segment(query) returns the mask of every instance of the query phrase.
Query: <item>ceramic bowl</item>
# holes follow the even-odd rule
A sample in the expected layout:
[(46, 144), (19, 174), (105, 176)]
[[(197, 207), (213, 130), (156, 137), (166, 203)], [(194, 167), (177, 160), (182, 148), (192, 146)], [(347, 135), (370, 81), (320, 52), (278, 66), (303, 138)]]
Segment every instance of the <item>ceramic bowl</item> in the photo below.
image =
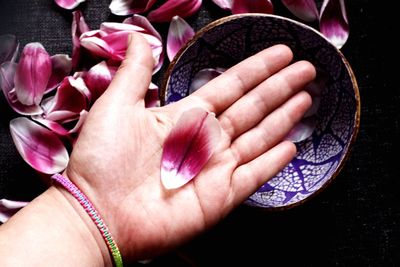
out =
[(359, 128), (360, 106), (359, 92), (355, 78), (349, 64), (341, 52), (318, 32), (307, 25), (285, 18), (273, 15), (251, 14), (244, 14), (225, 17), (210, 24), (196, 33), (194, 37), (186, 46), (182, 48), (168, 68), (161, 93), (162, 104), (167, 104), (180, 100), (188, 95), (192, 77), (201, 70), (207, 68), (228, 68), (248, 57), (264, 49), (277, 44), (285, 44), (291, 48), (296, 60), (308, 60), (319, 70), (323, 71), (327, 76), (325, 87), (322, 92), (321, 103), (317, 112), (317, 124), (311, 136), (305, 140), (297, 144), (298, 152), (296, 156), (287, 167), (265, 184), (244, 203), (249, 205), (271, 209), (280, 209), (296, 206), (323, 189), (338, 175), (349, 155), (349, 151), (355, 140)]

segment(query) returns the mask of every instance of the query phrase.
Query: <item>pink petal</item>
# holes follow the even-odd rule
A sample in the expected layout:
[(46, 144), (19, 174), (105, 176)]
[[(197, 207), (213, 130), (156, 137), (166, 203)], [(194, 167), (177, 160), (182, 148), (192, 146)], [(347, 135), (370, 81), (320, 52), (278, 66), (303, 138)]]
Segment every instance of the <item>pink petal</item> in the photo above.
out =
[(43, 113), (42, 109), (37, 105), (26, 106), (19, 102), (15, 93), (14, 84), (14, 79), (16, 71), (17, 64), (12, 62), (4, 62), (0, 67), (0, 85), (7, 101), (12, 109), (16, 112), (22, 115), (32, 115), (39, 114)]
[(22, 104), (30, 106), (30, 105), (39, 104), (47, 87), (48, 82), (52, 72), (52, 63), (49, 55), (40, 43), (31, 43), (26, 45), (22, 52), (21, 58), (19, 62), (14, 80), (16, 93), (18, 99)]
[(213, 0), (214, 3), (223, 9), (231, 10), (232, 9), (233, 1), (235, 0)]
[(10, 61), (15, 62), (16, 57), (18, 52), (18, 47), (19, 45), (17, 39), (15, 35), (5, 34), (7, 35), (0, 35), (0, 65), (4, 62)]
[(162, 66), (164, 60), (164, 56), (162, 44), (162, 38), (161, 36), (148, 20), (146, 17), (139, 15), (133, 15), (133, 16), (124, 20), (123, 24), (130, 24), (138, 26), (144, 29), (143, 35), (149, 43), (152, 49), (153, 53), (153, 57), (155, 61), (155, 66), (153, 72), (153, 74), (160, 70)]
[(69, 159), (68, 153), (65, 147), (58, 137), (54, 133), (24, 117), (20, 117), (12, 120), (10, 123), (10, 131), (15, 145), (18, 151), (24, 160), (37, 171), (48, 174), (52, 174), (63, 171), (67, 166)]
[(282, 0), (282, 2), (294, 15), (303, 20), (309, 22), (317, 20), (319, 16), (315, 1), (316, 0)]
[(41, 115), (31, 116), (32, 119), (41, 124), (58, 135), (63, 136), (64, 136), (68, 135), (69, 131), (63, 127), (63, 126), (56, 122), (50, 120), (44, 119)]
[(344, 45), (348, 38), (349, 34), (349, 28), (347, 16), (345, 6), (344, 0), (325, 0), (322, 5), (320, 15), (320, 29), (321, 33), (331, 41), (336, 47), (340, 49)]
[(66, 76), (68, 76), (72, 69), (72, 62), (71, 58), (67, 55), (63, 54), (58, 54), (51, 57), (52, 67), (52, 73), (48, 83), (47, 88), (45, 93), (47, 93), (53, 90), (60, 85), (60, 84)]
[(175, 15), (185, 18), (190, 16), (197, 12), (201, 6), (203, 0), (168, 0), (162, 5), (158, 9), (151, 11), (148, 15), (148, 19), (153, 22), (169, 22)]
[(80, 42), (81, 46), (85, 48), (97, 57), (108, 58), (112, 57), (113, 53), (112, 49), (111, 48), (107, 42), (102, 39), (103, 37), (107, 35), (105, 32), (98, 30), (93, 30), (95, 31), (91, 31), (83, 33), (80, 38)]
[(286, 137), (285, 139), (291, 141), (295, 143), (300, 142), (310, 137), (312, 134), (316, 126), (317, 120), (315, 116), (311, 116), (311, 117), (304, 118), (294, 126), (294, 127), (289, 133)]
[(81, 3), (86, 1), (84, 0), (55, 0), (56, 4), (61, 7), (69, 10), (73, 9), (79, 5)]
[(233, 14), (250, 13), (263, 13), (272, 14), (273, 12), (273, 6), (270, 0), (233, 0), (232, 11)]
[(170, 24), (168, 33), (167, 42), (167, 54), (171, 62), (175, 56), (182, 46), (186, 44), (194, 35), (195, 33), (191, 26), (183, 19), (178, 16), (174, 16)]
[(227, 69), (219, 68), (215, 69), (211, 68), (206, 68), (208, 69), (203, 69), (198, 72), (193, 78), (189, 89), (189, 94), (190, 94), (196, 91), (204, 85), (224, 72)]
[[(99, 44), (105, 53), (109, 53), (104, 57), (119, 61), (124, 60), (127, 48), (129, 35), (133, 32), (139, 32), (147, 41), (152, 49), (155, 66), (153, 72), (154, 73), (160, 69), (163, 62), (163, 57), (162, 40), (159, 34), (151, 25), (146, 18), (138, 15), (136, 15), (131, 18), (126, 19), (123, 23), (102, 23), (100, 30), (103, 35), (101, 39), (107, 44), (103, 45)], [(99, 56), (100, 53), (96, 52)]]
[(183, 113), (177, 123), (168, 136), (164, 144), (161, 166), (161, 180), (165, 188), (170, 189), (174, 189), (182, 186), (187, 183), (197, 175), (205, 165), (211, 157), (216, 147), (220, 137), (220, 127), (218, 122), (213, 114), (199, 108), (193, 108)]
[(75, 79), (72, 77), (66, 77), (63, 81), (57, 91), (56, 95), (44, 100), (42, 104), (45, 113), (44, 118), (48, 120), (56, 121), (60, 123), (64, 123), (70, 121), (76, 120), (82, 110), (88, 109), (88, 90), (82, 78)]
[(32, 119), (36, 121), (44, 126), (58, 135), (63, 136), (65, 136), (69, 134), (79, 132), (80, 129), (87, 117), (88, 112), (86, 110), (82, 110), (79, 115), (78, 119), (76, 119), (76, 122), (72, 129), (68, 129), (62, 125), (56, 122), (49, 120), (45, 119), (41, 116), (40, 115), (32, 116)]
[(5, 199), (0, 199), (0, 221), (1, 223), (5, 223), (5, 222), (22, 208), (26, 206), (29, 202), (14, 201)]
[(92, 96), (91, 100), (94, 101), (101, 96), (108, 87), (117, 70), (115, 67), (109, 67), (104, 60), (102, 62), (96, 65), (89, 70), (84, 77), (84, 80), (86, 85), (90, 91)]
[(145, 107), (147, 108), (156, 107), (160, 106), (159, 95), (159, 90), (158, 86), (152, 83), (151, 83), (147, 92), (146, 91), (145, 100)]
[(112, 1), (109, 7), (112, 13), (116, 15), (124, 16), (138, 13), (142, 13), (147, 11), (153, 6), (156, 1), (157, 0), (112, 0)]
[(80, 36), (84, 33), (90, 31), (89, 27), (86, 23), (81, 11), (78, 10), (73, 12), (73, 17), (71, 30), (72, 32), (73, 49), (72, 56), (72, 66), (74, 69), (78, 66), (82, 51), (81, 52)]

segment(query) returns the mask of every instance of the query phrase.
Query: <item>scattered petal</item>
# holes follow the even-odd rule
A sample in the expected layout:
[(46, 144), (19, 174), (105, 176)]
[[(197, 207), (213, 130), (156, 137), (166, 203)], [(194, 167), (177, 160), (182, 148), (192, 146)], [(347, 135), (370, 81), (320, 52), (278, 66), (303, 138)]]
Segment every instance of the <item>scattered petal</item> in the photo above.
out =
[(26, 206), (29, 202), (14, 201), (5, 199), (0, 199), (0, 221), (1, 223), (5, 223), (5, 222), (22, 208)]
[(155, 61), (155, 66), (153, 72), (153, 74), (160, 70), (164, 61), (164, 56), (162, 42), (162, 38), (161, 36), (148, 20), (146, 17), (139, 15), (133, 15), (133, 16), (124, 20), (123, 24), (130, 24), (138, 26), (144, 29), (143, 35), (149, 43), (152, 49), (153, 53), (153, 57)]
[(12, 109), (16, 112), (22, 115), (32, 115), (44, 113), (43, 112), (39, 105), (35, 105), (27, 106), (22, 104), (17, 98), (14, 87), (14, 79), (17, 67), (17, 64), (13, 62), (4, 62), (0, 67), (0, 85), (7, 101)]
[(30, 43), (25, 46), (22, 52), (21, 58), (18, 64), (14, 80), (15, 86), (15, 91), (19, 101), (23, 104), (29, 106), (34, 105), (38, 105), (41, 101), (52, 72), (52, 64), (50, 56), (40, 43)]
[(310, 22), (317, 20), (319, 16), (315, 1), (316, 0), (282, 0), (282, 2), (289, 10), (291, 12), (296, 16), (301, 19), (305, 21)]
[[(100, 30), (91, 31), (82, 34), (80, 41), (82, 46), (89, 50), (94, 55), (101, 58), (118, 62), (119, 64), (125, 57), (126, 51), (128, 47), (128, 41), (129, 35), (133, 32), (139, 32), (148, 42), (152, 49), (155, 66), (153, 72), (154, 73), (160, 69), (163, 61), (163, 53), (161, 36), (159, 34), (144, 17), (143, 17), (137, 15), (121, 23), (106, 22), (101, 24)], [(144, 26), (134, 25), (131, 23), (137, 23)]]
[(161, 166), (161, 181), (166, 189), (174, 189), (182, 186), (194, 178), (202, 169), (211, 157), (216, 147), (220, 137), (221, 132), (219, 124), (214, 114), (208, 112), (200, 108), (193, 108), (183, 113), (175, 126), (165, 141), (163, 150)]
[(147, 11), (153, 6), (156, 1), (157, 0), (112, 0), (112, 1), (109, 7), (112, 13), (116, 15), (124, 16), (133, 14), (142, 13)]
[(108, 66), (104, 60), (98, 64), (92, 67), (84, 76), (84, 81), (91, 93), (92, 98), (91, 99), (92, 102), (101, 96), (108, 87), (118, 68)]
[(195, 13), (200, 9), (203, 0), (169, 0), (165, 2), (165, 3), (155, 10), (151, 11), (148, 15), (148, 19), (153, 22), (169, 22), (175, 16), (179, 16), (183, 18), (189, 17)]
[(63, 171), (67, 166), (69, 159), (68, 153), (65, 147), (56, 134), (45, 128), (24, 117), (20, 117), (12, 120), (10, 123), (10, 132), (15, 145), (18, 151), (24, 160), (37, 171), (48, 174), (54, 174)]
[(348, 38), (349, 34), (349, 26), (346, 11), (344, 0), (324, 0), (321, 8), (320, 17), (320, 29), (321, 33), (331, 41), (336, 47), (340, 49), (346, 42)]
[(89, 101), (88, 94), (88, 90), (82, 78), (75, 79), (72, 77), (66, 77), (61, 84), (57, 91), (56, 95), (43, 100), (42, 107), (44, 111), (43, 118), (49, 120), (57, 122), (61, 124), (73, 121), (79, 118), (79, 115), (82, 110), (87, 110)]
[(154, 107), (158, 107), (160, 106), (159, 95), (159, 90), (158, 86), (152, 83), (151, 82), (148, 91), (146, 92), (145, 99), (145, 107), (148, 108)]
[(52, 67), (52, 73), (48, 83), (47, 88), (45, 93), (47, 93), (53, 90), (58, 87), (65, 77), (67, 77), (70, 73), (72, 69), (72, 61), (70, 57), (68, 55), (64, 54), (58, 54), (51, 57)]
[(235, 0), (213, 0), (214, 3), (223, 9), (230, 10), (232, 9), (233, 1)]
[(36, 121), (44, 126), (58, 135), (63, 136), (65, 136), (74, 133), (79, 132), (80, 129), (87, 117), (88, 112), (86, 110), (82, 110), (79, 115), (79, 118), (74, 122), (76, 122), (72, 129), (68, 129), (64, 126), (54, 121), (49, 120), (45, 119), (41, 116), (40, 115), (32, 116), (32, 119)]
[(182, 46), (186, 44), (194, 35), (195, 33), (191, 26), (183, 19), (178, 16), (174, 16), (170, 24), (168, 33), (167, 42), (167, 54), (170, 61), (172, 61), (175, 56)]
[(61, 7), (65, 9), (66, 9), (70, 10), (75, 8), (81, 3), (86, 1), (84, 0), (55, 0), (56, 4)]
[(78, 10), (73, 12), (73, 17), (71, 30), (72, 32), (73, 49), (72, 56), (72, 66), (75, 70), (77, 68), (80, 60), (82, 51), (81, 52), (80, 36), (84, 33), (90, 31), (89, 27), (86, 23), (81, 11)]
[(198, 72), (193, 78), (189, 89), (189, 94), (191, 94), (213, 79), (217, 77), (225, 71), (227, 69), (221, 68), (215, 68), (217, 69), (210, 68), (206, 68), (208, 69), (203, 69)]
[(310, 117), (304, 118), (294, 126), (294, 127), (289, 133), (286, 137), (285, 139), (291, 141), (295, 143), (301, 142), (301, 141), (305, 140), (311, 136), (316, 126), (317, 122), (316, 116), (312, 116)]
[(15, 35), (5, 34), (7, 35), (0, 35), (0, 64), (1, 64), (8, 61), (15, 62), (16, 57), (18, 52), (18, 47), (19, 45), (17, 39)]
[(250, 13), (261, 13), (272, 14), (273, 12), (273, 6), (271, 1), (269, 0), (233, 0), (232, 11), (233, 14)]

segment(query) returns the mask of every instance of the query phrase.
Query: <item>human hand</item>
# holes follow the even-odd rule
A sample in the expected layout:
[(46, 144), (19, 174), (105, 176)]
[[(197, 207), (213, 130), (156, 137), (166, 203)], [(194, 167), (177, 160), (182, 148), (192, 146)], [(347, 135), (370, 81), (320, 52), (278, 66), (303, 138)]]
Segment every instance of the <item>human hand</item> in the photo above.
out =
[[(94, 204), (108, 226), (125, 259), (136, 260), (153, 257), (184, 242), (214, 225), (290, 162), (297, 150), (291, 142), (281, 141), (311, 105), (311, 97), (303, 91), (303, 87), (315, 77), (315, 70), (309, 62), (298, 62), (291, 64), (292, 56), (290, 49), (282, 45), (271, 47), (241, 62), (207, 84), (193, 94), (178, 102), (164, 107), (144, 109), (144, 96), (150, 82), (153, 69), (151, 51), (145, 40), (140, 35), (132, 35), (131, 43), (126, 58), (108, 89), (92, 108), (74, 147), (68, 167), (64, 174), (78, 186)], [(222, 129), (222, 137), (211, 159), (193, 181), (176, 190), (165, 190), (160, 179), (160, 167), (163, 144), (166, 137), (183, 112), (194, 107), (199, 107), (215, 113)]]

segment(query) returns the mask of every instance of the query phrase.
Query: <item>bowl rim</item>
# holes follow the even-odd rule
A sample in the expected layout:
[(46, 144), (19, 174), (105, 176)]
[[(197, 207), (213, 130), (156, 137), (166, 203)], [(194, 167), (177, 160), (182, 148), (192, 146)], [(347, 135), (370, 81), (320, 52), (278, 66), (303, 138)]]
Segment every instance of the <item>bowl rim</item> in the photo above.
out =
[(174, 58), (170, 63), (164, 75), (160, 92), (160, 100), (161, 106), (164, 106), (167, 98), (167, 89), (173, 69), (185, 52), (199, 39), (207, 32), (227, 22), (247, 17), (258, 17), (279, 19), (288, 21), (313, 32), (323, 39), (336, 50), (346, 68), (351, 80), (356, 104), (356, 110), (354, 116), (354, 125), (349, 144), (344, 152), (344, 155), (340, 161), (337, 168), (328, 180), (318, 189), (305, 198), (292, 204), (278, 207), (262, 207), (244, 204), (250, 208), (257, 209), (269, 212), (272, 211), (279, 211), (288, 210), (301, 205), (313, 199), (328, 187), (336, 178), (342, 170), (345, 164), (349, 158), (358, 134), (360, 126), (361, 108), (361, 102), (358, 84), (354, 73), (348, 61), (340, 50), (328, 39), (315, 29), (301, 22), (285, 17), (276, 15), (259, 13), (245, 13), (243, 14), (239, 14), (226, 16), (211, 22), (196, 32), (194, 36), (180, 49)]

